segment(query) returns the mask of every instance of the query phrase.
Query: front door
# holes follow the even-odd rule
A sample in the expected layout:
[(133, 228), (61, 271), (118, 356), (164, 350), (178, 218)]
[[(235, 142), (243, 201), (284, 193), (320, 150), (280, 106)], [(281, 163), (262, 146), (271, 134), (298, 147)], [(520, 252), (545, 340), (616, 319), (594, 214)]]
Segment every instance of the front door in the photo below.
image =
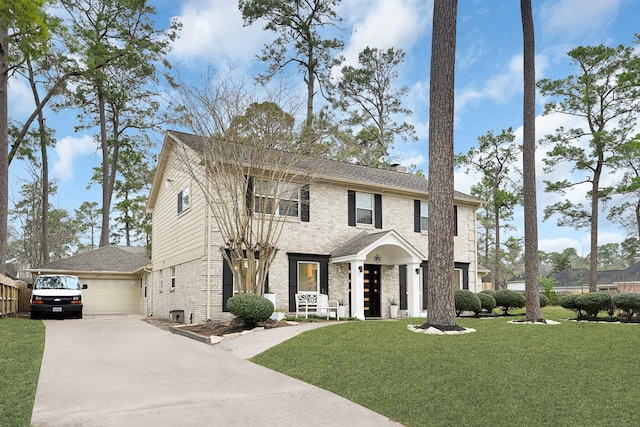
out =
[(372, 264), (364, 264), (364, 312), (365, 318), (373, 318), (381, 316), (380, 291), (380, 280), (381, 266)]

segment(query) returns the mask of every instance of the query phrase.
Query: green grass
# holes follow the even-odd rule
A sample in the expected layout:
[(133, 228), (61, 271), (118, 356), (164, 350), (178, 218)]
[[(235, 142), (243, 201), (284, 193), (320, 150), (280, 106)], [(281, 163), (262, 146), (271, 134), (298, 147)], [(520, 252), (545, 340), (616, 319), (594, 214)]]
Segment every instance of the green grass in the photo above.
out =
[(5, 318), (0, 320), (0, 426), (12, 427), (29, 426), (34, 403), (45, 341), (45, 328), (43, 322), (17, 318)]
[[(306, 332), (253, 358), (254, 362), (333, 392), (408, 426), (511, 426), (640, 425), (640, 400), (638, 350), (640, 346), (640, 324), (609, 324), (563, 321), (558, 325), (509, 324), (508, 320), (521, 319), (521, 315), (488, 319), (459, 318), (458, 325), (476, 329), (475, 333), (452, 336), (425, 335), (409, 331), (406, 324), (424, 324), (424, 320), (350, 322)], [(543, 313), (544, 318), (557, 320), (576, 317), (570, 311), (557, 307), (545, 307)]]

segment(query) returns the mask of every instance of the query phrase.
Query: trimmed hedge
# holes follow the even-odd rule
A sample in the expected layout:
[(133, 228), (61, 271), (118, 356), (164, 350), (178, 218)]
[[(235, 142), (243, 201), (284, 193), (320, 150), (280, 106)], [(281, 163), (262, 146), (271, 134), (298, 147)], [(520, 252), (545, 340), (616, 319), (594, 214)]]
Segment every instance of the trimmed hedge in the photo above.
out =
[(596, 318), (600, 312), (607, 311), (611, 317), (613, 314), (613, 305), (611, 296), (608, 294), (600, 292), (595, 293), (567, 295), (562, 297), (559, 302), (561, 307), (575, 312), (578, 318)]
[(640, 317), (640, 294), (630, 293), (623, 293), (612, 296), (612, 301), (616, 309), (620, 310), (625, 317), (630, 318), (635, 315)]
[(546, 295), (542, 294), (539, 295), (540, 306), (541, 308), (547, 306), (549, 303), (549, 299)]
[(455, 301), (455, 305), (456, 315), (459, 316), (465, 311), (472, 311), (477, 314), (481, 309), (481, 301), (479, 297), (474, 293), (468, 290), (456, 290), (454, 295)]
[(611, 296), (609, 294), (598, 292), (593, 293), (577, 295), (575, 303), (579, 308), (585, 312), (586, 317), (593, 318), (597, 317), (601, 311), (608, 311), (611, 316), (613, 315), (613, 308)]
[[(496, 307), (497, 306), (495, 298), (489, 293), (484, 291), (477, 294), (478, 298), (480, 299), (481, 305), (481, 310), (484, 310), (490, 314), (491, 314)], [(476, 311), (476, 315), (480, 314)]]
[(497, 307), (503, 311), (503, 315), (507, 315), (509, 310), (515, 308), (523, 308), (526, 304), (526, 300), (524, 296), (519, 292), (507, 289), (503, 289), (495, 292), (493, 296), (496, 301)]
[(268, 299), (256, 294), (245, 293), (229, 298), (227, 305), (231, 313), (245, 321), (249, 325), (254, 325), (257, 323), (265, 321), (270, 317), (274, 310), (274, 304)]

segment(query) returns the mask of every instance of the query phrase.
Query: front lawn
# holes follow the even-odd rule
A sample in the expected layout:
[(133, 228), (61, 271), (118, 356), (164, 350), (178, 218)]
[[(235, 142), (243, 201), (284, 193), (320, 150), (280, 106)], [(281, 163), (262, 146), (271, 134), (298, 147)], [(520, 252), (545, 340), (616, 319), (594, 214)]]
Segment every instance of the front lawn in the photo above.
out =
[(424, 319), (389, 321), (350, 322), (306, 332), (253, 358), (254, 362), (338, 394), (408, 426), (509, 426), (516, 425), (576, 426), (640, 425), (640, 400), (638, 350), (640, 346), (640, 324), (607, 324), (565, 321), (576, 316), (572, 312), (558, 307), (544, 307), (543, 317), (563, 321), (558, 325), (509, 324), (508, 320), (521, 319), (521, 315), (488, 319), (465, 318), (457, 320), (459, 325), (476, 329), (475, 333), (452, 336), (423, 335), (407, 330), (407, 324), (424, 324)]
[(45, 328), (43, 322), (19, 318), (5, 318), (0, 320), (0, 426), (12, 427), (29, 426), (35, 398), (45, 341)]

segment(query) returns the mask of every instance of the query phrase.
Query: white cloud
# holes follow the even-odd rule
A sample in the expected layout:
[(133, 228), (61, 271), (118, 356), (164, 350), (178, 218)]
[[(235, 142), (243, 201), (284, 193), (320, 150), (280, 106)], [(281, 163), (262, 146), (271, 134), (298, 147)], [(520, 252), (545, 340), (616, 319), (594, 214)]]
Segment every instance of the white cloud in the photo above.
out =
[(565, 237), (558, 237), (556, 238), (546, 238), (540, 239), (538, 244), (539, 250), (543, 251), (547, 253), (558, 252), (562, 252), (568, 248), (575, 248), (579, 256), (583, 253), (583, 247), (580, 241), (576, 240), (575, 238)]
[(553, 34), (557, 34), (567, 39), (575, 39), (588, 33), (593, 32), (601, 32), (611, 25), (618, 13), (622, 0), (609, 0), (605, 1), (599, 0), (563, 0), (559, 1), (548, 1), (542, 6), (540, 15), (542, 20), (541, 26), (544, 32)]
[(53, 173), (63, 181), (71, 180), (75, 177), (74, 170), (77, 166), (73, 165), (76, 159), (86, 157), (93, 153), (95, 153), (97, 149), (95, 140), (91, 136), (86, 135), (79, 137), (67, 136), (58, 141), (54, 149), (57, 158), (53, 165)]
[(264, 24), (260, 21), (244, 28), (241, 14), (237, 2), (225, 0), (192, 0), (185, 2), (180, 13), (176, 18), (183, 23), (183, 28), (173, 46), (172, 55), (185, 60), (192, 59), (201, 59), (215, 64), (222, 68), (222, 64), (229, 62), (243, 65), (253, 61), (264, 44), (274, 37), (271, 33), (263, 30)]
[(346, 59), (345, 65), (353, 65), (357, 64), (358, 53), (368, 46), (374, 48), (386, 49), (392, 47), (408, 52), (417, 40), (428, 34), (431, 24), (432, 3), (421, 0), (380, 0), (365, 2), (358, 0), (346, 0), (339, 12), (344, 18), (348, 26), (352, 27), (351, 37), (345, 42), (345, 50), (343, 54)]
[(35, 105), (32, 92), (24, 82), (24, 80), (18, 80), (14, 78), (10, 78), (8, 84), (8, 105), (10, 118), (21, 120), (29, 116), (35, 110)]

